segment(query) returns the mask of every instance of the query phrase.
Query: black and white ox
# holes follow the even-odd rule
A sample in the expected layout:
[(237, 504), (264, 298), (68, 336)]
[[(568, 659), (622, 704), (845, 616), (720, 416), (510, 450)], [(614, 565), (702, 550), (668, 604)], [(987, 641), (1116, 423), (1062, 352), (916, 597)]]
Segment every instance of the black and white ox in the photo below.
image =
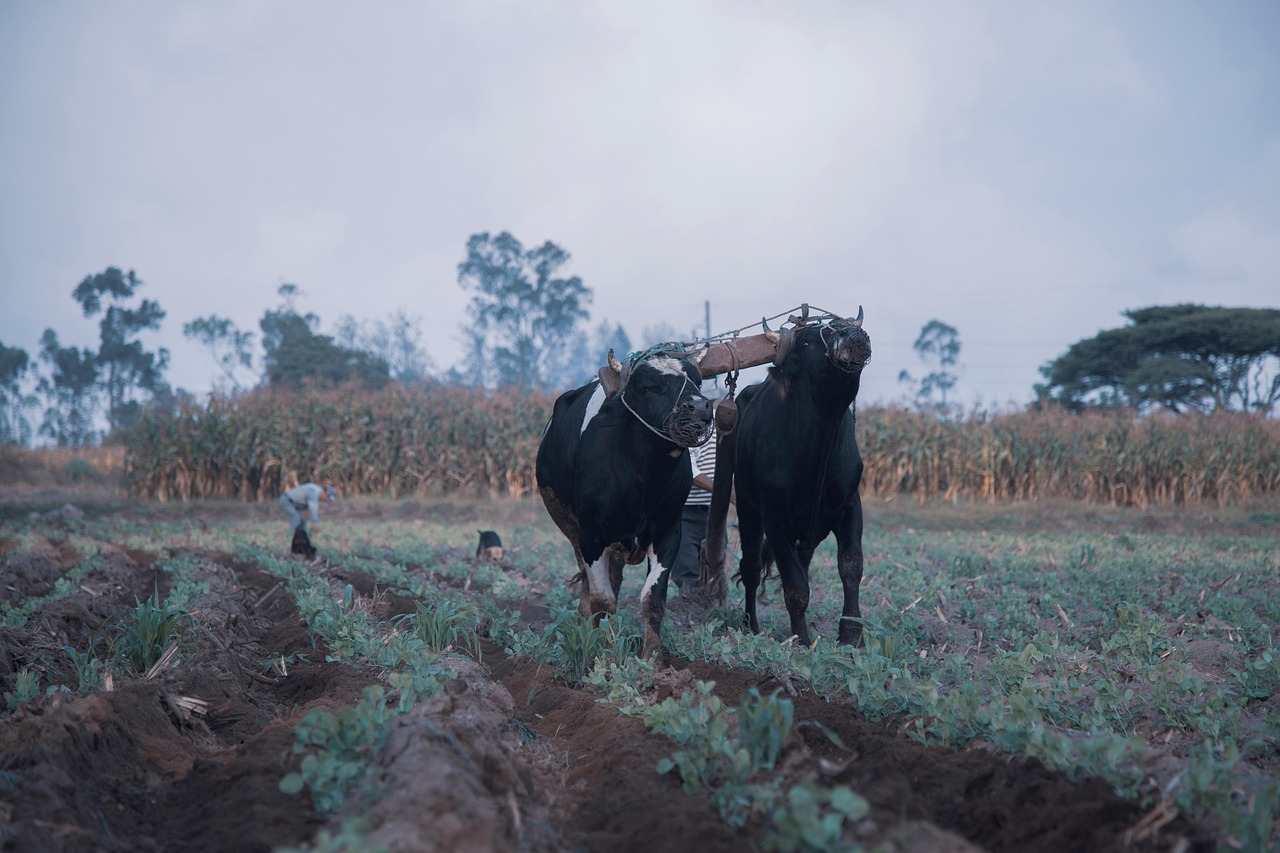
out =
[(745, 620), (750, 631), (760, 633), (755, 599), (764, 563), (776, 560), (793, 634), (805, 645), (810, 644), (806, 613), (810, 597), (808, 569), (816, 547), (830, 534), (835, 533), (844, 600), (838, 635), (841, 643), (861, 643), (859, 588), (863, 571), (863, 524), (859, 488), (863, 467), (855, 437), (855, 416), (851, 408), (859, 389), (860, 375), (871, 354), (869, 335), (862, 329), (862, 310), (856, 319), (830, 318), (822, 322), (806, 323), (773, 334), (766, 325), (766, 333), (777, 338), (777, 354), (764, 382), (745, 389), (739, 396), (734, 481), (741, 540), (740, 574), (745, 590)]
[(661, 354), (636, 359), (623, 367), (611, 354), (599, 380), (563, 394), (556, 401), (537, 454), (536, 471), (539, 490), (550, 515), (573, 546), (579, 569), (580, 611), (584, 617), (615, 614), (624, 564), (640, 564), (653, 555), (641, 593), (641, 618), (644, 628), (644, 655), (659, 651), (669, 571), (680, 545), (680, 516), (691, 485), (692, 473), (687, 448), (708, 440), (713, 404), (700, 394), (701, 374), (690, 361)]

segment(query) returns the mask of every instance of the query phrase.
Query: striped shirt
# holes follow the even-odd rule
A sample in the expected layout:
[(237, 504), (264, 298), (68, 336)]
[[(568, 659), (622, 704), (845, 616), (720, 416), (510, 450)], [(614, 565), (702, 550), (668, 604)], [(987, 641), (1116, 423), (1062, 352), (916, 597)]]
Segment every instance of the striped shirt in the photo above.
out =
[[(713, 427), (710, 440), (702, 446), (690, 448), (690, 456), (692, 471), (695, 476), (700, 473), (705, 475), (709, 479), (713, 479), (715, 471), (717, 435)], [(685, 505), (710, 505), (712, 493), (701, 489), (695, 485), (691, 487)]]

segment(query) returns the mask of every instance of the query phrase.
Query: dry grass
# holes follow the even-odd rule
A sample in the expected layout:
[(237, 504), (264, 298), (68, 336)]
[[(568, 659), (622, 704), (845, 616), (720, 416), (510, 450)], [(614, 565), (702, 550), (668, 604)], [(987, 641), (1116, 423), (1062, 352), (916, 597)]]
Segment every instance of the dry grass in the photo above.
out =
[(149, 414), (130, 437), (125, 465), (127, 486), (136, 496), (167, 501), (218, 497), (253, 501), (273, 498), (289, 487), (310, 480), (335, 484), (342, 494), (519, 496), (534, 490), (534, 461), (539, 437), (551, 410), (552, 398), (541, 394), (489, 394), (455, 387), (413, 391), (394, 386), (379, 392), (340, 390), (297, 393), (259, 392), (237, 400), (212, 400), (207, 406), (171, 415)]
[(1137, 417), (1127, 412), (1093, 412), (1077, 415), (1059, 411), (1021, 413), (943, 421), (922, 413), (898, 409), (873, 409), (859, 414), (859, 442), (867, 466), (863, 491), (872, 495), (908, 494), (922, 501), (931, 499), (1018, 500), (1066, 498), (1124, 506), (1233, 505), (1250, 503), (1280, 494), (1280, 421), (1233, 413)]
[[(491, 394), (456, 388), (409, 391), (395, 387), (381, 392), (335, 391), (288, 394), (260, 392), (237, 401), (220, 401), (177, 415), (149, 415), (130, 440), (125, 466), (127, 487), (138, 497), (165, 500), (217, 498), (262, 501), (303, 480), (329, 481), (347, 495), (518, 497), (535, 491), (534, 462), (539, 439), (554, 400), (548, 395)], [(902, 408), (868, 408), (858, 412), (858, 434), (865, 464), (864, 493), (870, 497), (908, 496), (920, 500), (1023, 501), (1061, 498), (1124, 506), (1244, 506), (1280, 495), (1280, 421), (1235, 414), (1136, 417), (1128, 412), (1026, 412), (945, 420)]]
[(85, 490), (99, 491), (118, 488), (122, 480), (125, 461), (125, 448), (121, 445), (81, 448), (46, 448), (26, 449), (0, 443), (0, 484), (5, 492), (27, 492), (53, 489), (74, 491)]

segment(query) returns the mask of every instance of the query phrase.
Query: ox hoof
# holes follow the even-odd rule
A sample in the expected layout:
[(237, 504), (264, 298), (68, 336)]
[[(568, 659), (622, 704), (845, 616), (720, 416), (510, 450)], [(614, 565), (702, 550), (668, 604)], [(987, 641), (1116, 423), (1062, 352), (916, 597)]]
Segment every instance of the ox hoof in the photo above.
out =
[(590, 601), (585, 610), (580, 606), (579, 610), (585, 618), (591, 618), (594, 625), (598, 625), (601, 619), (605, 616), (611, 616), (616, 615), (616, 602), (609, 599), (593, 597)]

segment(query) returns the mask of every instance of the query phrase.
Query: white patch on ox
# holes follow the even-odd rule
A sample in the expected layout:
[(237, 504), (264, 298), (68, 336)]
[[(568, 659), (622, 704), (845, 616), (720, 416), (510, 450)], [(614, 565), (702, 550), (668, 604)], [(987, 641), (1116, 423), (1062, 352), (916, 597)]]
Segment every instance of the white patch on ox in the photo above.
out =
[(669, 356), (659, 356), (649, 360), (648, 363), (661, 373), (669, 375), (685, 375), (682, 361)]
[(599, 599), (617, 606), (609, 576), (608, 567), (608, 558), (609, 552), (607, 548), (587, 569), (587, 577), (590, 591), (590, 595), (593, 605)]
[(651, 592), (653, 588), (661, 578), (662, 574), (670, 570), (666, 567), (662, 566), (655, 553), (652, 559), (652, 567), (647, 575), (641, 591), (641, 602), (642, 612), (648, 613), (649, 608), (649, 600)]
[(588, 402), (580, 429), (580, 434), (584, 432), (590, 422), (599, 411), (605, 400), (606, 396), (603, 386), (598, 384)]

